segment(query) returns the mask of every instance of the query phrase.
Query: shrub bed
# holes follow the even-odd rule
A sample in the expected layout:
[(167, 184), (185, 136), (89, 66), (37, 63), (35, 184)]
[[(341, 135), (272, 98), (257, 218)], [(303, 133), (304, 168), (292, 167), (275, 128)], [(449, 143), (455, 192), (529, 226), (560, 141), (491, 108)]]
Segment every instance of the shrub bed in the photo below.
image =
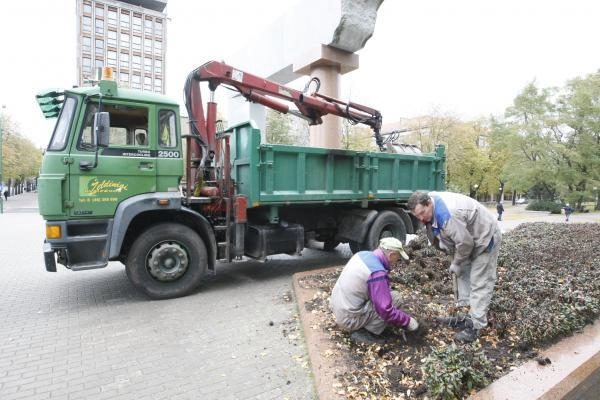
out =
[(565, 224), (534, 223), (523, 224), (504, 236), (499, 258), (497, 284), (489, 315), (489, 325), (473, 345), (460, 345), (453, 343), (454, 330), (438, 323), (436, 318), (461, 311), (454, 308), (450, 277), (447, 271), (449, 259), (446, 255), (428, 246), (423, 233), (406, 248), (411, 261), (395, 268), (390, 275), (392, 287), (402, 294), (405, 304), (403, 308), (417, 318), (421, 323), (420, 335), (403, 334), (400, 329), (389, 329), (384, 332), (385, 343), (374, 345), (354, 344), (346, 333), (338, 329), (328, 308), (328, 297), (342, 268), (333, 273), (309, 276), (299, 282), (304, 287), (319, 289), (314, 298), (302, 306), (319, 316), (320, 323), (312, 329), (324, 329), (331, 337), (335, 350), (328, 350), (330, 355), (339, 354), (341, 360), (347, 360), (349, 372), (339, 375), (339, 393), (346, 398), (357, 399), (433, 398), (444, 399), (462, 398), (507, 373), (528, 359), (535, 358), (548, 345), (592, 322), (600, 315), (600, 265), (598, 224)]
[(547, 211), (553, 214), (561, 214), (562, 207), (561, 204), (551, 201), (534, 201), (527, 205), (526, 209), (532, 211)]

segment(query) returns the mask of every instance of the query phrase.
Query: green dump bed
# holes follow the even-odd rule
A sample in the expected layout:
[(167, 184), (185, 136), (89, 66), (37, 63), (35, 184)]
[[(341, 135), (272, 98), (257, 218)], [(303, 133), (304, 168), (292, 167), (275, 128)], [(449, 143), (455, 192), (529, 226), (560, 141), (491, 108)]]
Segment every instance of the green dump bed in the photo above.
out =
[(330, 149), (297, 146), (266, 144), (260, 144), (260, 131), (251, 122), (230, 128), (233, 166), (232, 175), (237, 185), (238, 193), (247, 195), (249, 207), (268, 205), (320, 203), (349, 203), (375, 200), (404, 201), (415, 191), (444, 190), (444, 146), (438, 146), (436, 153), (422, 154), (397, 154)]

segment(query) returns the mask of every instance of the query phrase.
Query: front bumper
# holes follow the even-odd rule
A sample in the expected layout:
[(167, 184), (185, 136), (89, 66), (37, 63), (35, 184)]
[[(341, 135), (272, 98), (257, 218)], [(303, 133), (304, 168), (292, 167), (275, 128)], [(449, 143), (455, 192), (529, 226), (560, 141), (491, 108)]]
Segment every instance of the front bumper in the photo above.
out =
[(46, 239), (43, 246), (44, 258), (47, 272), (56, 272), (56, 253), (58, 253), (58, 262), (68, 268), (74, 270), (82, 270), (100, 268), (105, 267), (108, 263), (108, 250), (110, 235), (112, 228), (112, 219), (108, 220), (83, 220), (61, 221), (47, 221), (46, 225), (60, 225), (61, 237), (56, 239)]

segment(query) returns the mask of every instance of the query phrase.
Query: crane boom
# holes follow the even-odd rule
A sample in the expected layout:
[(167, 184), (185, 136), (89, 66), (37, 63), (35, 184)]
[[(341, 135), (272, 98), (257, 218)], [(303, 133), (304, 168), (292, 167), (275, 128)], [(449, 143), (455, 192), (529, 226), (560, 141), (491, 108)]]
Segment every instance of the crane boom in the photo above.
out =
[[(308, 93), (296, 90), (277, 83), (240, 70), (222, 62), (211, 61), (204, 64), (190, 73), (187, 78), (185, 88), (186, 107), (189, 115), (192, 134), (197, 135), (203, 144), (211, 151), (215, 151), (215, 139), (216, 105), (212, 100), (208, 103), (206, 115), (204, 111), (199, 83), (207, 82), (212, 93), (221, 84), (226, 85), (235, 89), (250, 102), (258, 103), (282, 113), (292, 113), (308, 120), (310, 125), (320, 124), (324, 115), (330, 114), (345, 118), (355, 123), (362, 123), (373, 129), (377, 144), (383, 150), (383, 143), (380, 134), (382, 119), (381, 113), (373, 108), (351, 102), (346, 102), (314, 92)], [(298, 111), (290, 110), (290, 103), (295, 105)], [(282, 104), (279, 99), (288, 102)]]

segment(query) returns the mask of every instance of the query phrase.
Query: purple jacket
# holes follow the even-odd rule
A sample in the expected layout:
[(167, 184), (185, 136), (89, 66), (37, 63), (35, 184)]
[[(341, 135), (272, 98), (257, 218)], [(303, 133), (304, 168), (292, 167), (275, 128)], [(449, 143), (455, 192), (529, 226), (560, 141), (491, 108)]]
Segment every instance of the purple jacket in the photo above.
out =
[(410, 321), (410, 315), (400, 309), (394, 307), (392, 300), (390, 289), (390, 284), (388, 275), (389, 267), (389, 261), (385, 255), (380, 249), (376, 249), (373, 253), (384, 268), (384, 270), (377, 270), (373, 272), (367, 282), (368, 286), (369, 296), (377, 312), (386, 323), (406, 327)]
[(383, 252), (378, 249), (373, 252), (367, 251), (358, 252), (348, 262), (337, 281), (333, 289), (330, 303), (338, 321), (343, 321), (346, 316), (350, 317), (362, 312), (367, 302), (371, 301), (375, 310), (382, 319), (388, 324), (406, 327), (410, 321), (410, 315), (397, 308), (393, 305), (388, 274), (389, 262)]

